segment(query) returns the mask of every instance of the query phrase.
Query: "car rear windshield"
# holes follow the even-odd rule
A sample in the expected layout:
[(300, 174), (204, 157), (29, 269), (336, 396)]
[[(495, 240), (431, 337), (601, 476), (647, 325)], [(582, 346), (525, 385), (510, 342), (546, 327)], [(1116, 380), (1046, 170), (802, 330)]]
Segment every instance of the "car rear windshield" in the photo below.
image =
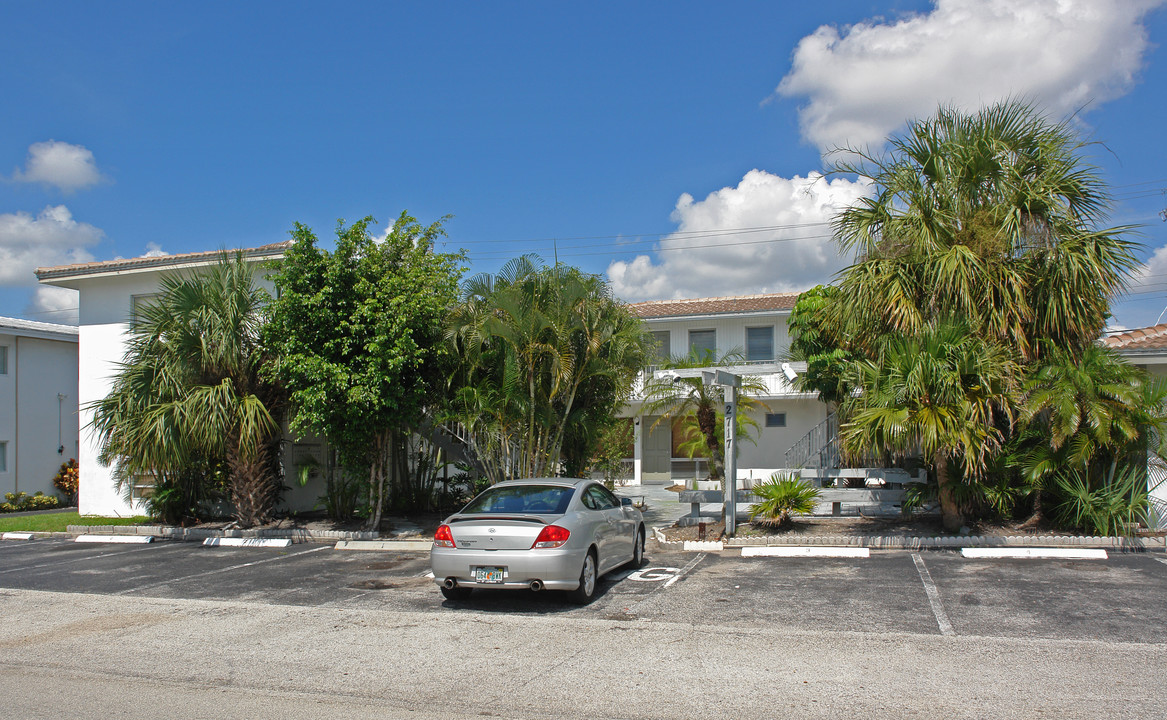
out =
[(562, 514), (566, 511), (574, 490), (570, 487), (542, 485), (520, 485), (522, 486), (492, 487), (485, 491), (473, 500), (462, 510), (460, 514), (511, 513), (542, 514)]

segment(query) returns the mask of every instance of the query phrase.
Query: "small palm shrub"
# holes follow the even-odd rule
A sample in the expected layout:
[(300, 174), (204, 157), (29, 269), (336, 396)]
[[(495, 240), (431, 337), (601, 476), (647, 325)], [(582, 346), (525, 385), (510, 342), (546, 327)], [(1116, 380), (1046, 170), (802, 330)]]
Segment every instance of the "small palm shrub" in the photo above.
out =
[(1131, 535), (1138, 524), (1147, 522), (1148, 501), (1145, 476), (1131, 468), (1120, 472), (1105, 483), (1093, 488), (1082, 472), (1066, 471), (1056, 474), (1054, 492), (1057, 497), (1054, 514), (1060, 525), (1100, 536), (1118, 536)]
[(794, 515), (803, 515), (812, 513), (821, 494), (820, 489), (812, 487), (800, 478), (790, 474), (774, 473), (768, 482), (753, 486), (752, 492), (762, 499), (758, 502), (751, 505), (749, 509), (751, 523), (779, 529), (787, 526)]

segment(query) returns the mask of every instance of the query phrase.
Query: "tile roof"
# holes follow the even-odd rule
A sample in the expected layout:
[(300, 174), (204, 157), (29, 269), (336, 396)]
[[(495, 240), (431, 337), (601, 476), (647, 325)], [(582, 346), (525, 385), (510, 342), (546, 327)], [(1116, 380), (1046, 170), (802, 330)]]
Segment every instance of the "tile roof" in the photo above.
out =
[(29, 333), (37, 335), (68, 336), (74, 339), (78, 336), (78, 326), (40, 322), (8, 317), (0, 317), (0, 333), (7, 335), (6, 331), (15, 331), (15, 334), (24, 334)]
[(766, 311), (791, 311), (801, 293), (771, 293), (729, 297), (701, 298), (652, 301), (630, 304), (630, 310), (641, 318), (655, 318), (757, 312)]
[(1150, 351), (1167, 350), (1167, 322), (1150, 327), (1131, 330), (1107, 337), (1103, 341), (1106, 346), (1121, 351)]
[[(165, 267), (212, 260), (223, 250), (208, 251), (130, 258), (39, 268), (35, 271), (37, 278), (42, 281), (62, 278), (159, 267)], [(289, 240), (281, 242), (243, 250), (245, 257), (257, 257), (278, 256), (294, 242)]]

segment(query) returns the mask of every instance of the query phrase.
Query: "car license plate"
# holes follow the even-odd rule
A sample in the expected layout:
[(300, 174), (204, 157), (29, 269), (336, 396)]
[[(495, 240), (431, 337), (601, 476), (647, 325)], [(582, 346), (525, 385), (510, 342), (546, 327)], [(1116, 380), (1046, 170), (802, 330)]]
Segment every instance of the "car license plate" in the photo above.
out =
[(475, 570), (475, 582), (480, 583), (502, 583), (504, 580), (505, 568), (501, 567), (477, 567)]

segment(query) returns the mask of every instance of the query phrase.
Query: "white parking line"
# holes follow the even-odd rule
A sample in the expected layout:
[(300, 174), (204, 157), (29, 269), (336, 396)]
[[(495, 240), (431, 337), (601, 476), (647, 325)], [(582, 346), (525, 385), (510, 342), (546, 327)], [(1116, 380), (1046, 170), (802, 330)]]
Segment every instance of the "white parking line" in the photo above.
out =
[(922, 558), (919, 553), (912, 553), (912, 557), (921, 579), (928, 599), (942, 635), (954, 635), (955, 633), (943, 607), (938, 591)]
[(305, 551), (278, 556), (203, 572), (181, 577), (173, 578), (128, 589), (115, 593), (115, 595), (125, 595), (156, 587), (185, 581), (191, 579), (258, 565), (292, 558), (298, 556), (320, 551), (333, 549), (331, 545), (322, 545)]
[(1157, 561), (1164, 564), (1167, 564), (1167, 559), (1161, 558), (1153, 558)]
[(134, 553), (151, 551), (160, 552), (165, 550), (166, 546), (159, 547), (153, 546), (115, 552), (102, 553), (95, 555), (88, 555), (61, 561), (21, 567), (0, 570), (0, 574), (52, 567), (79, 562), (86, 562), (101, 558)]

